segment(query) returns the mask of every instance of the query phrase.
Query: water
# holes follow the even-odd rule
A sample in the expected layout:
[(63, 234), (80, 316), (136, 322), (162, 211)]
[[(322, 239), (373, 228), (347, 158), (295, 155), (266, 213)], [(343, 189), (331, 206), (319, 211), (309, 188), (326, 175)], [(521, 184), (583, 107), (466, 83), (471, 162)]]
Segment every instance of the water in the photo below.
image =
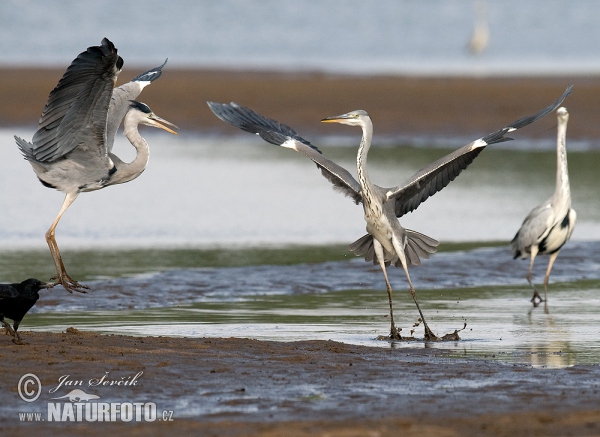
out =
[[(401, 270), (391, 269), (390, 276), (395, 292), (395, 312), (397, 323), (406, 336), (414, 335), (418, 340), (390, 343), (376, 338), (389, 332), (388, 309), (382, 275), (378, 268), (361, 260), (290, 263), (294, 260), (340, 257), (343, 248), (333, 247), (330, 253), (320, 253), (309, 246), (302, 248), (264, 249), (242, 249), (236, 252), (251, 264), (225, 268), (229, 264), (240, 264), (231, 253), (221, 250), (221, 267), (173, 268), (184, 253), (166, 249), (149, 261), (148, 251), (82, 254), (81, 264), (91, 264), (89, 256), (112, 258), (101, 268), (106, 272), (143, 257), (138, 273), (88, 280), (92, 290), (88, 295), (68, 294), (59, 289), (42, 293), (42, 299), (27, 317), (24, 326), (38, 330), (63, 331), (70, 326), (107, 333), (196, 337), (241, 337), (281, 341), (320, 339), (383, 347), (432, 347), (420, 341), (422, 328), (412, 328), (419, 315), (406, 290), (406, 282)], [(481, 357), (498, 359), (505, 362), (557, 367), (595, 363), (600, 359), (600, 345), (596, 338), (600, 323), (598, 312), (600, 305), (600, 242), (574, 242), (563, 250), (554, 268), (547, 307), (533, 308), (529, 301), (531, 292), (524, 278), (528, 262), (511, 260), (507, 246), (486, 247), (438, 253), (419, 267), (410, 271), (429, 324), (440, 335), (468, 326), (460, 334), (462, 341), (434, 344), (458, 357)], [(210, 251), (188, 251), (185, 258), (197, 257), (195, 262), (208, 264), (215, 254)], [(539, 284), (545, 270), (543, 257), (534, 269), (534, 277)], [(10, 255), (2, 255), (0, 268), (10, 268)], [(30, 260), (42, 254), (29, 255)]]
[(316, 70), (355, 73), (381, 73), (431, 75), (466, 74), (470, 75), (551, 74), (597, 74), (600, 70), (596, 44), (600, 37), (598, 23), (600, 7), (594, 0), (533, 0), (525, 2), (519, 0), (483, 1), (491, 37), (487, 48), (479, 58), (469, 54), (466, 47), (473, 31), (475, 18), (475, 1), (443, 0), (420, 2), (406, 0), (350, 1), (273, 0), (173, 1), (146, 0), (143, 5), (133, 1), (110, 0), (102, 2), (65, 0), (52, 2), (37, 0), (13, 0), (0, 3), (0, 65), (66, 65), (85, 47), (98, 44), (104, 35), (113, 41), (128, 64), (152, 66), (166, 58), (175, 66), (276, 69), (287, 70)]
[[(57, 229), (57, 240), (61, 248), (120, 247), (180, 247), (281, 244), (349, 244), (366, 233), (361, 207), (334, 191), (311, 162), (290, 150), (272, 147), (248, 134), (236, 140), (184, 135), (152, 134), (146, 133), (151, 149), (150, 163), (143, 175), (130, 183), (80, 195), (63, 217)], [(453, 183), (402, 219), (402, 224), (444, 242), (483, 241), (510, 241), (529, 211), (553, 194), (556, 162), (553, 139), (549, 139), (548, 150), (526, 152), (491, 146)], [(46, 248), (43, 236), (57, 214), (64, 194), (41, 186), (26, 160), (20, 158), (12, 133), (31, 138), (34, 132), (21, 129), (0, 130), (0, 150), (7, 159), (0, 161), (0, 205), (5, 205), (0, 218), (0, 245), (5, 248)], [(600, 153), (591, 152), (569, 154), (573, 206), (579, 213), (573, 240), (600, 240), (600, 205), (597, 201), (598, 174), (596, 168)], [(421, 167), (448, 153), (450, 149), (399, 147), (379, 147), (376, 142), (369, 159), (372, 181), (383, 186), (394, 186), (407, 179)], [(354, 173), (356, 147), (321, 147), (324, 153)], [(120, 134), (114, 151), (125, 160), (133, 159), (132, 148)], [(524, 149), (528, 143), (520, 141)]]

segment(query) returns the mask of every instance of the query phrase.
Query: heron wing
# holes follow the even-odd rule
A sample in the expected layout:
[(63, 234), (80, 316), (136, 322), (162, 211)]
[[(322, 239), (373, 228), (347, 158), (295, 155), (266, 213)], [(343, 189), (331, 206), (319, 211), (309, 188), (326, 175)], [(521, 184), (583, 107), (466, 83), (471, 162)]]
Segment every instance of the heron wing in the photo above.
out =
[(8, 284), (0, 284), (0, 299), (9, 298), (13, 298), (19, 296), (17, 289), (15, 289), (12, 285)]
[(538, 206), (531, 211), (524, 220), (520, 228), (511, 242), (515, 255), (522, 252), (533, 245), (539, 243), (547, 234), (556, 220), (554, 212), (550, 201), (546, 202)]
[(549, 114), (557, 108), (571, 92), (573, 86), (569, 86), (560, 98), (553, 103), (536, 114), (522, 118), (501, 129), (460, 148), (425, 167), (420, 170), (403, 184), (387, 190), (387, 200), (395, 200), (395, 215), (400, 217), (414, 210), (431, 196), (440, 191), (459, 175), (463, 170), (467, 168), (487, 145), (512, 140), (505, 135), (530, 124)]
[(256, 134), (269, 143), (293, 149), (311, 159), (321, 170), (322, 175), (332, 183), (335, 189), (352, 198), (357, 204), (362, 202), (361, 186), (347, 170), (322, 155), (319, 149), (301, 137), (290, 127), (275, 120), (265, 117), (250, 109), (233, 103), (229, 104), (221, 104), (207, 101), (209, 107), (218, 118), (242, 130)]
[(107, 113), (114, 84), (123, 62), (112, 42), (104, 38), (100, 46), (90, 47), (73, 61), (57, 85), (50, 94), (39, 121), (39, 127), (33, 138), (33, 154), (36, 160), (44, 162), (52, 162), (64, 156), (82, 144), (98, 148), (100, 154), (106, 154), (106, 131)]
[(162, 73), (162, 69), (167, 63), (168, 58), (163, 64), (147, 71), (137, 76), (130, 81), (114, 89), (110, 101), (107, 118), (107, 146), (108, 152), (112, 151), (113, 146), (116, 134), (123, 119), (128, 110), (129, 106), (131, 100), (135, 100), (146, 86), (160, 77)]

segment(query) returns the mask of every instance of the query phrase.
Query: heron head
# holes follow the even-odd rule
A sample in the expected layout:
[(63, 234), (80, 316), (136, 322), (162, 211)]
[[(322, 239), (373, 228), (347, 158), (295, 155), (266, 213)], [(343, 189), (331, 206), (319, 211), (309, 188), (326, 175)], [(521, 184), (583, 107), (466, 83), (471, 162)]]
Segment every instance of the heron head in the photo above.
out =
[(131, 100), (130, 111), (134, 111), (134, 112), (138, 118), (138, 123), (159, 128), (176, 135), (178, 135), (178, 133), (168, 127), (166, 125), (179, 129), (176, 125), (157, 116), (149, 107), (149, 106), (141, 102)]
[(360, 126), (364, 124), (365, 120), (369, 119), (369, 116), (366, 111), (362, 110), (356, 110), (345, 114), (326, 118), (320, 121), (326, 123), (339, 123), (354, 126)]
[(568, 121), (569, 114), (566, 108), (564, 107), (560, 107), (557, 111), (557, 117), (562, 121)]

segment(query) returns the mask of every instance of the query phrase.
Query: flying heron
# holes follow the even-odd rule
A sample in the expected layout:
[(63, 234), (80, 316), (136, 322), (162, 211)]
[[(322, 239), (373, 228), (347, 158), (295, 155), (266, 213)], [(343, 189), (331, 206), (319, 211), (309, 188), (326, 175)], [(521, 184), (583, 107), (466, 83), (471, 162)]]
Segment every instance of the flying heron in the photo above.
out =
[(381, 267), (386, 282), (390, 311), (391, 330), (390, 339), (402, 339), (394, 323), (392, 303), (392, 291), (385, 267), (393, 264), (404, 269), (412, 297), (416, 305), (425, 329), (425, 340), (439, 339), (430, 329), (426, 322), (409, 275), (408, 266), (420, 264), (420, 258), (427, 258), (437, 250), (438, 242), (432, 238), (402, 227), (397, 218), (415, 209), (429, 197), (442, 189), (470, 164), (487, 145), (509, 140), (505, 134), (530, 124), (557, 108), (571, 91), (570, 86), (557, 101), (537, 114), (520, 119), (501, 129), (465, 146), (421, 169), (403, 184), (392, 188), (382, 188), (372, 183), (367, 170), (367, 155), (372, 141), (373, 125), (366, 111), (359, 110), (321, 120), (330, 123), (339, 123), (361, 127), (363, 133), (357, 156), (357, 169), (358, 181), (345, 169), (323, 156), (319, 149), (301, 137), (291, 128), (272, 119), (267, 118), (248, 108), (233, 103), (223, 104), (208, 102), (210, 109), (222, 120), (245, 131), (257, 134), (270, 143), (295, 150), (315, 162), (322, 173), (339, 191), (348, 196), (357, 204), (363, 203), (367, 234), (351, 244), (348, 248), (358, 256), (364, 256), (367, 262), (372, 261)]
[[(143, 172), (148, 162), (150, 148), (138, 131), (138, 124), (158, 127), (176, 135), (167, 125), (177, 128), (175, 125), (155, 115), (147, 105), (134, 100), (146, 85), (160, 76), (163, 65), (142, 74), (118, 88), (114, 88), (116, 79), (122, 68), (123, 62), (112, 42), (104, 38), (100, 46), (90, 47), (73, 61), (57, 85), (50, 94), (39, 121), (39, 127), (33, 137), (32, 144), (15, 136), (18, 147), (44, 186), (64, 192), (66, 196), (58, 215), (45, 235), (57, 271), (56, 284), (62, 284), (67, 291), (85, 292), (87, 287), (70, 278), (65, 269), (55, 238), (55, 229), (62, 215), (81, 192), (97, 190), (107, 186), (131, 181)], [(124, 162), (111, 152), (115, 135), (122, 120), (124, 120), (124, 133), (137, 151), (135, 159), (129, 163)]]
[[(529, 269), (526, 277), (533, 290), (533, 295), (531, 302), (536, 306), (541, 302), (547, 300), (547, 290), (550, 273), (554, 262), (563, 246), (570, 238), (576, 222), (576, 212), (571, 207), (571, 200), (567, 161), (566, 142), (566, 132), (569, 115), (566, 108), (562, 107), (557, 110), (558, 125), (557, 130), (557, 160), (556, 187), (553, 196), (532, 210), (526, 218), (511, 242), (514, 258), (530, 259)], [(532, 281), (532, 270), (537, 254), (549, 254), (548, 266), (544, 279), (544, 299), (542, 299)]]

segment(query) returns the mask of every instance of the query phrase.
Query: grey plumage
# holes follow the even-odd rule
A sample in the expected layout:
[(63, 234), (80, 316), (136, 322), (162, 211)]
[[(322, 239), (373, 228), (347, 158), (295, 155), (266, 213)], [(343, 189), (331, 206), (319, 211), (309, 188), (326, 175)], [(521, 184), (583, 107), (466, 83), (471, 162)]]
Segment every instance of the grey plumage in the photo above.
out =
[[(124, 63), (111, 41), (104, 38), (100, 46), (91, 47), (77, 56), (50, 94), (39, 121), (39, 127), (33, 137), (32, 144), (15, 136), (18, 147), (42, 183), (46, 186), (65, 192), (66, 196), (59, 214), (46, 234), (46, 238), (57, 270), (57, 281), (69, 291), (83, 291), (85, 287), (70, 278), (66, 272), (54, 237), (55, 229), (61, 216), (81, 192), (91, 191), (132, 180), (143, 172), (148, 162), (148, 145), (136, 129), (140, 123), (176, 133), (165, 125), (175, 126), (157, 116), (145, 105), (128, 99), (143, 90), (142, 80), (135, 80), (120, 87), (118, 93), (114, 94), (114, 85)], [(125, 163), (111, 152), (114, 136), (123, 117), (125, 134), (137, 152), (136, 157), (131, 163)], [(160, 76), (163, 65), (138, 76), (148, 83)]]
[(363, 135), (357, 156), (357, 180), (345, 169), (323, 156), (319, 149), (301, 137), (291, 128), (270, 118), (264, 117), (248, 108), (233, 103), (223, 104), (208, 102), (209, 107), (217, 117), (245, 131), (259, 135), (268, 142), (295, 150), (312, 160), (335, 188), (354, 200), (357, 204), (362, 203), (368, 234), (348, 246), (357, 256), (364, 256), (366, 260), (380, 265), (385, 278), (390, 306), (391, 338), (400, 339), (400, 335), (394, 324), (392, 304), (392, 291), (387, 275), (386, 266), (393, 264), (404, 269), (412, 296), (419, 312), (425, 328), (425, 340), (437, 339), (426, 323), (406, 267), (420, 264), (420, 260), (435, 252), (439, 243), (434, 239), (414, 231), (402, 228), (397, 218), (415, 209), (423, 202), (442, 189), (468, 166), (487, 145), (510, 140), (506, 134), (532, 123), (557, 108), (571, 91), (570, 86), (556, 102), (534, 115), (520, 119), (503, 128), (469, 144), (423, 168), (401, 185), (391, 188), (384, 188), (371, 183), (367, 170), (367, 155), (372, 141), (372, 121), (365, 111), (359, 110), (338, 116), (326, 118), (322, 122), (335, 122), (362, 127)]
[[(538, 300), (547, 302), (547, 291), (549, 278), (553, 264), (559, 252), (563, 246), (570, 238), (574, 228), (577, 216), (575, 210), (571, 208), (571, 200), (567, 161), (566, 142), (566, 133), (569, 115), (565, 107), (560, 107), (557, 112), (558, 127), (557, 132), (557, 163), (556, 186), (553, 196), (532, 210), (527, 216), (511, 242), (514, 258), (530, 258), (529, 270), (526, 277), (534, 292), (531, 301), (537, 306)], [(544, 279), (544, 299), (542, 299), (532, 281), (532, 270), (536, 256), (546, 254), (550, 256), (546, 273)]]
[(110, 101), (107, 117), (107, 148), (109, 152), (112, 151), (113, 146), (117, 131), (123, 119), (129, 108), (129, 102), (136, 100), (144, 88), (162, 75), (162, 69), (166, 64), (168, 60), (167, 58), (163, 64), (138, 75), (130, 81), (118, 87), (114, 88)]

